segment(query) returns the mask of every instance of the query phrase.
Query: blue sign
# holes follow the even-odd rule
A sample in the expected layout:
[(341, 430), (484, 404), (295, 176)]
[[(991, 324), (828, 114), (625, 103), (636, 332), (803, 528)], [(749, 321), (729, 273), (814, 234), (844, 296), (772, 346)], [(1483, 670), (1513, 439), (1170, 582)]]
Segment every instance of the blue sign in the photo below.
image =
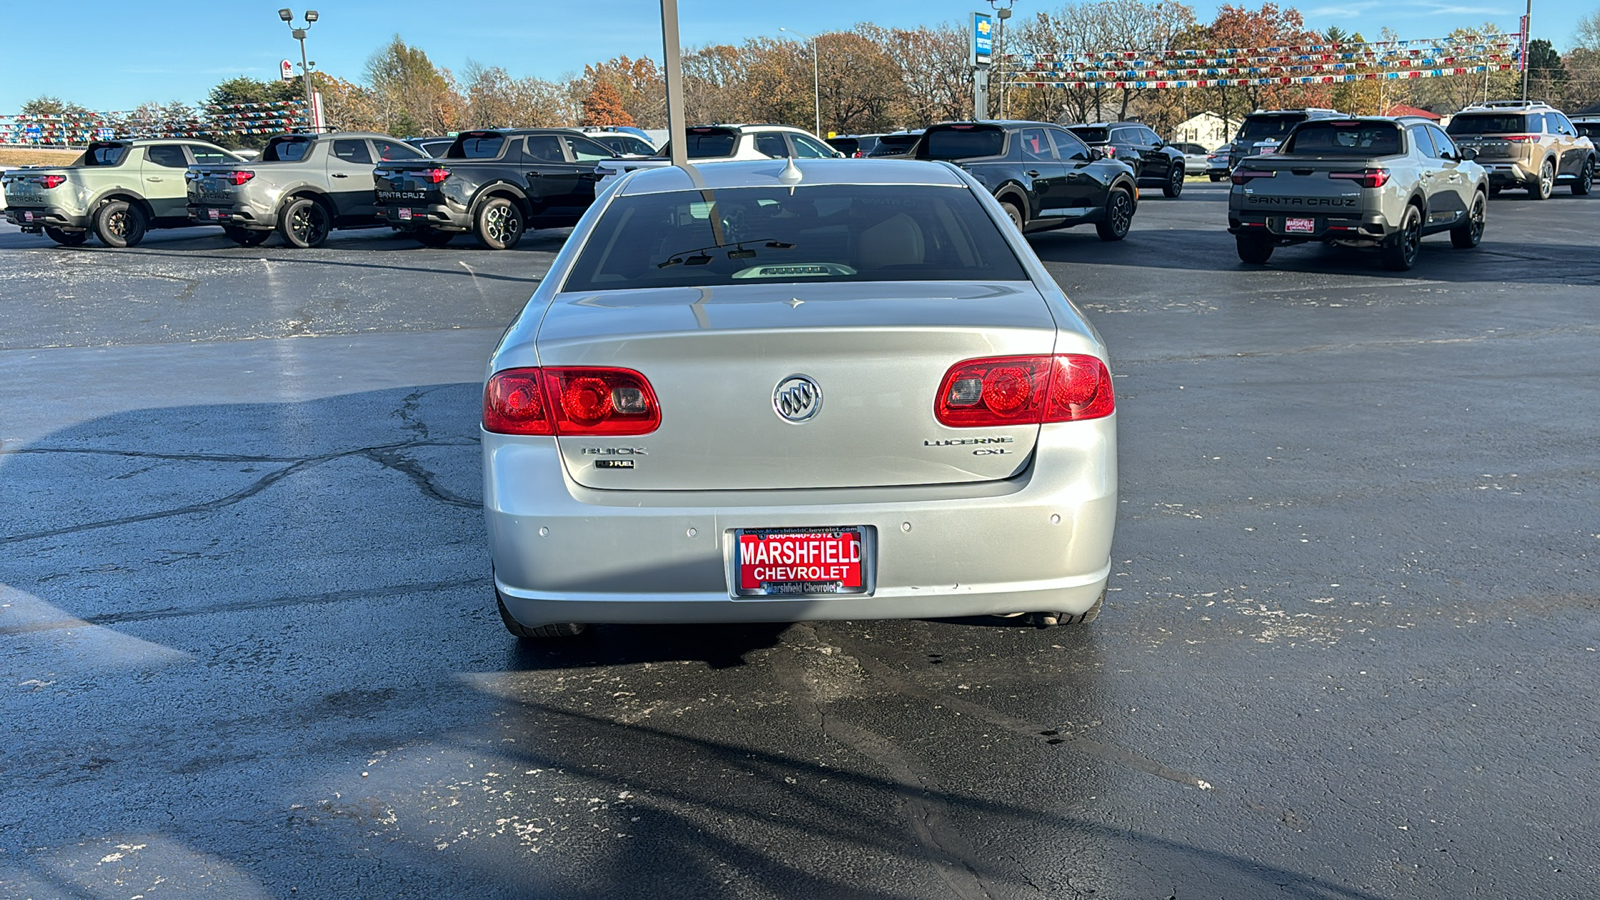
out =
[(971, 65), (978, 67), (988, 67), (992, 62), (993, 28), (992, 17), (988, 14), (973, 12), (972, 16), (971, 35)]

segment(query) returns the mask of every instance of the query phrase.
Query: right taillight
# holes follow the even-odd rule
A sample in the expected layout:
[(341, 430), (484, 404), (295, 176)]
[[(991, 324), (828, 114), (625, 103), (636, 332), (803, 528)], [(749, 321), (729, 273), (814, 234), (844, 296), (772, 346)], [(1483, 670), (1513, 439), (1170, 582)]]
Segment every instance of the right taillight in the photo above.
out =
[(641, 373), (626, 369), (591, 367), (516, 368), (496, 373), (485, 386), (482, 426), (489, 432), (509, 434), (576, 436), (623, 436), (647, 434), (657, 430), (662, 419), (659, 404), (649, 382)]
[(1053, 356), (996, 357), (968, 360), (953, 366), (943, 377), (935, 403), (935, 418), (948, 427), (986, 427), (1086, 420), (1108, 416), (1116, 409), (1111, 379), (1105, 364), (1096, 357), (1078, 354), (1064, 354)]
[(451, 176), (451, 170), (441, 167), (434, 167), (424, 170), (420, 173), (421, 177), (430, 183), (435, 184), (441, 184)]
[(255, 178), (255, 172), (244, 170), (237, 170), (224, 173), (222, 179), (235, 186), (240, 186)]

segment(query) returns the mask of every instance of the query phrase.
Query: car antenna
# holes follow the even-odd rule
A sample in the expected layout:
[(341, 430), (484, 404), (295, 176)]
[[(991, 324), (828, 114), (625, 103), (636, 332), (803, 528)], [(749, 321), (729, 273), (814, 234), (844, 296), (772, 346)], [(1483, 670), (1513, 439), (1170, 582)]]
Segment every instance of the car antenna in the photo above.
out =
[(803, 177), (802, 173), (795, 164), (795, 158), (789, 157), (785, 166), (778, 176), (778, 180), (782, 183), (791, 187), (791, 189), (801, 181)]

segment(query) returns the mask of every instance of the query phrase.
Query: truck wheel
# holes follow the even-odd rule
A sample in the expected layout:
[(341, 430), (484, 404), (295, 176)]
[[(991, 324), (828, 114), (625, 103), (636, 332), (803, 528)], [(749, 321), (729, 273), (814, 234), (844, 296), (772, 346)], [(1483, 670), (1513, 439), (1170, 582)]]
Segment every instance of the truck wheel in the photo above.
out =
[(1421, 230), (1421, 213), (1417, 206), (1409, 205), (1403, 215), (1399, 230), (1381, 249), (1381, 256), (1384, 267), (1392, 271), (1406, 271), (1411, 269), (1415, 262), (1420, 248)]
[(133, 247), (142, 241), (147, 229), (147, 222), (142, 210), (138, 206), (117, 199), (101, 206), (94, 218), (94, 229), (101, 242), (109, 247), (118, 248)]
[(1236, 248), (1241, 261), (1254, 265), (1264, 264), (1270, 259), (1275, 247), (1275, 242), (1269, 238), (1263, 236), (1250, 234), (1238, 234), (1236, 238)]
[(281, 212), (278, 228), (285, 241), (292, 246), (303, 249), (318, 247), (325, 241), (331, 229), (331, 222), (327, 210), (313, 198), (301, 197), (290, 202)]
[(484, 203), (479, 209), (474, 221), (474, 230), (477, 238), (484, 247), (493, 250), (504, 250), (513, 248), (520, 240), (524, 231), (524, 223), (520, 208), (512, 201), (503, 197), (495, 197)]
[(1179, 198), (1184, 186), (1185, 174), (1183, 167), (1174, 165), (1172, 169), (1167, 184), (1163, 186), (1163, 195), (1168, 198)]
[(1225, 176), (1219, 174), (1213, 173), (1209, 173), (1209, 179), (1212, 183), (1216, 183), (1222, 181)]
[(1129, 191), (1121, 189), (1113, 189), (1107, 200), (1104, 219), (1096, 223), (1097, 232), (1102, 241), (1121, 241), (1128, 233), (1134, 213), (1134, 201)]
[(89, 234), (85, 231), (78, 231), (70, 232), (52, 227), (46, 226), (43, 232), (55, 243), (66, 246), (79, 246), (85, 244)]
[(423, 245), (432, 248), (441, 248), (449, 244), (455, 235), (451, 232), (447, 232), (430, 229), (418, 229), (409, 232), (409, 235)]
[(1530, 197), (1536, 200), (1546, 200), (1550, 198), (1554, 189), (1555, 173), (1553, 160), (1546, 160), (1542, 164), (1538, 178), (1534, 181), (1529, 183), (1527, 187)]
[(273, 233), (268, 230), (255, 230), (238, 227), (228, 226), (222, 228), (226, 237), (241, 247), (252, 247), (259, 246)]
[(1477, 247), (1481, 240), (1486, 218), (1486, 199), (1481, 192), (1476, 193), (1467, 220), (1450, 231), (1452, 245), (1459, 249), (1469, 249)]
[(1595, 161), (1591, 158), (1586, 161), (1583, 169), (1578, 178), (1571, 186), (1572, 194), (1581, 196), (1589, 194), (1593, 185)]

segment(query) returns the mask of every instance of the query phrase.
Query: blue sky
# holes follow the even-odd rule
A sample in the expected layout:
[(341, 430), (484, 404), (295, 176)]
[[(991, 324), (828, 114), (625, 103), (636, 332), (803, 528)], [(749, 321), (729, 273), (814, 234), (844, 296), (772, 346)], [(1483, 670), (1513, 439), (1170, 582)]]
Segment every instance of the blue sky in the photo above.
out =
[[(11, 65), (0, 74), (0, 115), (14, 113), (26, 99), (49, 93), (96, 110), (125, 110), (145, 101), (200, 101), (213, 84), (232, 76), (276, 77), (279, 59), (299, 57), (298, 45), (275, 12), (285, 4), (276, 0), (163, 0), (157, 4), (115, 0), (80, 0), (64, 7), (0, 0), (10, 27), (5, 46), (26, 56), (27, 20), (51, 21), (80, 51), (52, 66)], [(306, 47), (317, 68), (358, 81), (366, 58), (395, 33), (426, 51), (436, 64), (459, 71), (468, 60), (506, 67), (513, 75), (555, 78), (580, 73), (584, 63), (623, 55), (661, 57), (659, 0), (609, 0), (581, 3), (540, 0), (317, 0), (320, 19), (310, 30)], [(845, 28), (865, 19), (890, 28), (964, 20), (970, 11), (990, 9), (986, 0), (890, 0), (867, 4), (830, 0), (779, 3), (679, 0), (682, 44), (735, 43), (754, 36), (780, 37), (780, 25), (811, 33)], [(1431, 38), (1488, 21), (1514, 31), (1526, 0), (1307, 0), (1296, 5), (1314, 30), (1334, 25), (1371, 35), (1388, 26), (1405, 38)], [(1534, 37), (1550, 39), (1560, 50), (1569, 45), (1578, 18), (1600, 8), (1600, 0), (1534, 0)], [(1016, 0), (1016, 16), (1061, 8), (1061, 0)], [(1196, 15), (1204, 21), (1214, 17), (1217, 3), (1197, 2)], [(1262, 0), (1241, 0), (1241, 5), (1257, 8)], [(292, 5), (298, 17), (305, 5)]]

